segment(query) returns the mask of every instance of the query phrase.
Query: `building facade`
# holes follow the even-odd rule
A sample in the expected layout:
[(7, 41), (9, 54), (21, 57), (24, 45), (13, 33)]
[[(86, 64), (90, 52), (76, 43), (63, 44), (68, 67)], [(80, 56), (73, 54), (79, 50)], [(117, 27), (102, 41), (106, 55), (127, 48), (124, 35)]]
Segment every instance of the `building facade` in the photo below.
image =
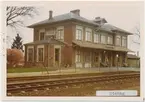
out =
[(25, 65), (28, 66), (34, 66), (38, 64), (42, 64), (47, 67), (56, 67), (60, 66), (63, 67), (67, 66), (81, 68), (105, 67), (120, 66), (127, 66), (127, 52), (131, 51), (127, 48), (127, 42), (128, 35), (131, 35), (131, 33), (119, 28), (109, 24), (107, 22), (104, 18), (97, 17), (93, 20), (89, 20), (85, 18), (80, 16), (80, 10), (73, 10), (66, 14), (64, 14), (53, 17), (52, 13), (54, 12), (50, 11), (49, 13), (49, 17), (48, 19), (29, 26), (27, 27), (35, 29), (33, 34), (34, 38), (32, 42), (25, 44)]

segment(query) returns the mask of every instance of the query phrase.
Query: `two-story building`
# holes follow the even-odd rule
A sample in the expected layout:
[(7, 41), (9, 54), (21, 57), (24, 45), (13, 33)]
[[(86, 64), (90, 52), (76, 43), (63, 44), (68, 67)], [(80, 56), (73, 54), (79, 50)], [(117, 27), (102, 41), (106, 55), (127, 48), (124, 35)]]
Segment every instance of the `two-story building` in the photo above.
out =
[(33, 66), (37, 64), (37, 63), (41, 63), (45, 66), (48, 67), (67, 66), (71, 66), (81, 68), (95, 67), (120, 66), (126, 66), (127, 64), (127, 52), (131, 51), (127, 48), (127, 39), (128, 35), (131, 35), (131, 33), (119, 28), (109, 24), (107, 22), (104, 18), (97, 17), (93, 20), (89, 20), (85, 18), (80, 16), (80, 10), (73, 10), (66, 14), (59, 15), (53, 17), (53, 12), (49, 10), (49, 18), (45, 20), (29, 26), (27, 27), (35, 29), (34, 30), (33, 36), (34, 36), (33, 42), (32, 42), (25, 44), (25, 64), (29, 66)]

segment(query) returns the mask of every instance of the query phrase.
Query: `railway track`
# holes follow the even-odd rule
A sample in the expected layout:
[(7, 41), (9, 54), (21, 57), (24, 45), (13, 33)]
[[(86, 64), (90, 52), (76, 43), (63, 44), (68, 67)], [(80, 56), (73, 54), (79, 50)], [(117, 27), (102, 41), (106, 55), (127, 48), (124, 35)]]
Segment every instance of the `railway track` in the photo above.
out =
[(24, 93), (30, 91), (46, 90), (53, 89), (59, 89), (61, 87), (67, 87), (71, 85), (75, 85), (79, 84), (90, 83), (97, 82), (110, 81), (126, 79), (138, 79), (140, 78), (140, 74), (138, 73), (125, 73), (123, 74), (124, 73), (120, 74), (107, 75), (97, 76), (93, 76), (83, 77), (67, 78), (51, 80), (46, 79), (42, 80), (36, 80), (23, 82), (9, 83), (7, 85), (7, 93), (11, 94), (14, 93), (18, 93), (22, 92)]
[(128, 73), (134, 73), (137, 71), (122, 71), (118, 72), (110, 72), (96, 73), (84, 73), (80, 74), (82, 73), (78, 74), (74, 74), (60, 75), (53, 75), (39, 76), (33, 76), (21, 77), (17, 77), (7, 78), (7, 83), (16, 82), (24, 81), (33, 80), (40, 80), (49, 79), (64, 78), (80, 77), (85, 76), (92, 76), (107, 75), (118, 74), (119, 73), (120, 74), (125, 73), (123, 74)]

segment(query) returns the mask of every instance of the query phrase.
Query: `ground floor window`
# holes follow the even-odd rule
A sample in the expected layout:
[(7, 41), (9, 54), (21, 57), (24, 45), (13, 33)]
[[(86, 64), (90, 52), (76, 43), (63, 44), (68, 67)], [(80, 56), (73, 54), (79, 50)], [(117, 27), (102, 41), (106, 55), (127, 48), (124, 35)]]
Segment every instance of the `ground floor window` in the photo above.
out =
[(28, 55), (27, 57), (28, 57), (27, 61), (32, 62), (33, 60), (33, 56), (34, 58), (33, 53), (33, 48), (28, 48), (28, 53), (27, 51)]
[(85, 55), (85, 62), (90, 62), (91, 60), (91, 53), (90, 52), (86, 52)]
[(76, 53), (76, 62), (80, 62), (81, 60), (81, 55), (80, 50), (77, 50)]
[(44, 56), (44, 49), (42, 48), (38, 48), (38, 61), (43, 61), (44, 57), (43, 54)]

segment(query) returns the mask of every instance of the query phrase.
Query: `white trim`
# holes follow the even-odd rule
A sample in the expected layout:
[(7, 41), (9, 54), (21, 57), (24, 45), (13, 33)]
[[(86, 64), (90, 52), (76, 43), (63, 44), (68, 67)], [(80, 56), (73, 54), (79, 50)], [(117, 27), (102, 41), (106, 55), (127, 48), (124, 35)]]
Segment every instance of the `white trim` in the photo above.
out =
[(44, 61), (44, 45), (38, 45), (37, 48), (37, 62), (41, 62), (42, 61), (38, 61), (39, 58), (38, 54), (38, 50), (39, 48), (43, 48), (43, 63)]
[(44, 40), (45, 38), (45, 29), (40, 29), (39, 32), (39, 42), (40, 40), (40, 33), (44, 33)]
[(32, 62), (34, 62), (34, 46), (27, 46), (27, 62), (31, 62), (29, 61), (28, 60), (29, 57), (28, 56), (28, 49), (32, 48), (33, 50), (33, 58)]
[[(60, 40), (64, 40), (64, 31), (64, 26), (58, 26), (56, 32), (56, 39)], [(62, 34), (63, 38), (63, 39), (59, 39), (62, 37), (58, 38), (58, 30), (62, 30), (63, 32)]]
[[(93, 37), (92, 39), (93, 34), (92, 36), (93, 33), (91, 28), (85, 28), (85, 41), (91, 41), (92, 42)], [(90, 37), (92, 38), (88, 40), (87, 36), (88, 38), (87, 33), (88, 32), (90, 32)]]
[(81, 41), (82, 39), (83, 40), (84, 33), (83, 32), (83, 27), (78, 25), (76, 25), (75, 34), (75, 39), (78, 40), (79, 40), (81, 39), (77, 39), (77, 35), (76, 37), (77, 33), (77, 29), (81, 30), (82, 32), (82, 36)]
[(58, 48), (59, 50), (59, 66), (61, 63), (61, 46), (59, 45), (54, 45), (54, 58), (53, 63), (54, 61), (54, 67), (55, 65), (55, 49)]

